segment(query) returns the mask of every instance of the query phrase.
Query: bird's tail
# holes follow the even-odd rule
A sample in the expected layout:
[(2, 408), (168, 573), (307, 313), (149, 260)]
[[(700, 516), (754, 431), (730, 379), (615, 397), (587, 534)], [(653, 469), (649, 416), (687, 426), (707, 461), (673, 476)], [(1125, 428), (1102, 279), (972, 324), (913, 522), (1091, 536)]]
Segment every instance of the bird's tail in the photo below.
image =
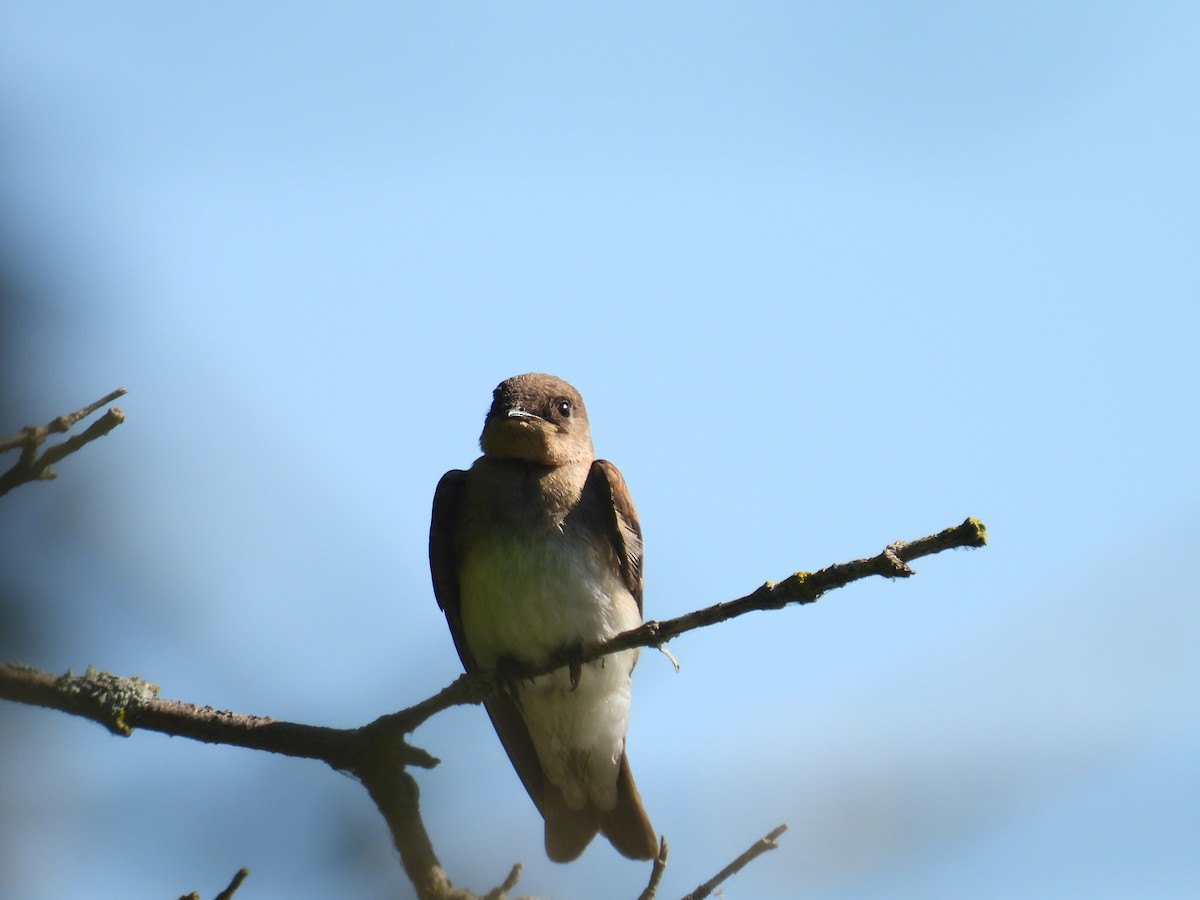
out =
[(659, 851), (659, 841), (644, 809), (630, 770), (627, 758), (623, 753), (617, 780), (617, 802), (612, 810), (600, 813), (600, 831), (622, 855), (632, 859), (646, 860), (655, 858)]
[(580, 855), (598, 831), (604, 834), (618, 852), (629, 858), (642, 860), (656, 858), (659, 848), (658, 839), (643, 808), (640, 796), (633, 781), (626, 757), (622, 755), (616, 785), (616, 802), (612, 810), (602, 811), (590, 800), (582, 809), (572, 809), (559, 789), (548, 782), (544, 784), (541, 806), (545, 821), (545, 846), (548, 857), (557, 862), (570, 862)]

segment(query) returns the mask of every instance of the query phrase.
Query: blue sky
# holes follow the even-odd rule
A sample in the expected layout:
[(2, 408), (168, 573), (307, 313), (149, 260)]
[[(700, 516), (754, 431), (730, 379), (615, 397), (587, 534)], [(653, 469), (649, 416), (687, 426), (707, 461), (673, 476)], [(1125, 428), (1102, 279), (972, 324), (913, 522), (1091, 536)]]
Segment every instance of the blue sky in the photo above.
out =
[[(23, 310), (11, 313), (7, 433), (127, 385), (122, 428), (61, 467), (58, 482), (23, 487), (0, 503), (7, 589), (28, 601), (3, 655), (56, 670), (94, 666), (149, 678), (173, 698), (318, 724), (355, 725), (428, 696), (460, 671), (428, 581), (425, 545), (432, 490), (444, 470), (470, 464), (493, 385), (520, 371), (550, 371), (576, 384), (587, 401), (597, 449), (625, 473), (646, 532), (646, 613), (661, 618), (746, 593), (764, 580), (864, 555), (978, 515), (990, 527), (991, 547), (921, 560), (914, 580), (857, 584), (807, 608), (753, 616), (673, 642), (682, 670), (647, 652), (637, 669), (629, 757), (653, 821), (673, 846), (663, 896), (682, 896), (780, 821), (792, 824), (779, 847), (727, 885), (730, 897), (1193, 897), (1200, 884), (1198, 593), (1189, 531), (1199, 507), (1197, 400), (1200, 18), (1188, 4), (666, 4), (640, 5), (9, 4), (0, 13), (0, 250)], [(125, 741), (50, 711), (0, 706), (1, 894), (21, 897), (213, 895), (243, 865), (252, 895), (385, 897), (407, 890), (381, 822), (361, 789), (314, 764), (142, 734)], [(637, 896), (649, 873), (598, 843), (569, 867), (543, 859), (539, 822), (480, 710), (463, 708), (423, 726), (413, 739), (444, 762), (419, 778), (432, 837), (453, 879), (483, 892), (522, 860), (521, 892), (563, 898)]]

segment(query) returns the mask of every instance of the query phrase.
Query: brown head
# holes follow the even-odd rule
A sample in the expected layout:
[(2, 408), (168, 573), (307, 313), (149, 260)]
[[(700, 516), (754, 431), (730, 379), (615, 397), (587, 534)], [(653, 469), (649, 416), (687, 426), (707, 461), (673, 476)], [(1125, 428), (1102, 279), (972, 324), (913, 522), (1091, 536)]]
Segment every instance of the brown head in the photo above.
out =
[(594, 457), (587, 414), (580, 394), (569, 383), (551, 375), (532, 373), (510, 378), (498, 385), (493, 394), (493, 400), (479, 441), (484, 454), (491, 459), (517, 460), (549, 466), (592, 461)]

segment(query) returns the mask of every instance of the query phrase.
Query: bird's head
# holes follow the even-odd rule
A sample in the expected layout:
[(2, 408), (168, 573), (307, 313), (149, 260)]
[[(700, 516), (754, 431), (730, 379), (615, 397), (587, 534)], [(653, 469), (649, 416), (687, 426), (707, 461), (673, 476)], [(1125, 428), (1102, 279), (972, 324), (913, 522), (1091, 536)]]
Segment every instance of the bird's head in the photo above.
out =
[(494, 459), (518, 460), (549, 466), (561, 466), (577, 462), (590, 462), (594, 457), (587, 414), (580, 394), (570, 384), (554, 376), (536, 373), (516, 376), (503, 382), (495, 389), (480, 441), (485, 456)]

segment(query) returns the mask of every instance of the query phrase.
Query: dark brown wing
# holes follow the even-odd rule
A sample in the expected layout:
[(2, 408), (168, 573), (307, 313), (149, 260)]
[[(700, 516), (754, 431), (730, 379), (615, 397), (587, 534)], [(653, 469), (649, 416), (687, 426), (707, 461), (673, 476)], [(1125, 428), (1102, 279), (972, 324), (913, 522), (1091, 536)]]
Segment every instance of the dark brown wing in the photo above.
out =
[(439, 481), (434, 497), (429, 540), (429, 558), (435, 596), (448, 621), (454, 643), (467, 673), (477, 671), (478, 667), (467, 647), (461, 621), (459, 587), (459, 551), (457, 537), (460, 507), (468, 472), (461, 470), (450, 470)]
[(614, 464), (606, 460), (596, 460), (591, 467), (585, 491), (596, 491), (607, 501), (604, 505), (604, 514), (610, 538), (618, 557), (622, 578), (636, 601), (640, 614), (642, 610), (643, 585), (642, 572), (643, 546), (639, 520), (624, 479)]
[(622, 753), (617, 782), (617, 803), (611, 811), (601, 812), (600, 830), (621, 854), (632, 859), (654, 859), (659, 853), (659, 841), (645, 811), (630, 770), (627, 755)]
[[(617, 557), (623, 581), (635, 599), (640, 613), (643, 605), (643, 583), (642, 572), (643, 546), (640, 525), (630, 494), (623, 478), (615, 465), (605, 460), (597, 460), (592, 464), (585, 492), (599, 498), (596, 502)], [(644, 809), (630, 770), (627, 757), (623, 752), (617, 782), (617, 803), (612, 810), (600, 812), (600, 830), (620, 853), (632, 859), (653, 859), (659, 852), (658, 839)]]

